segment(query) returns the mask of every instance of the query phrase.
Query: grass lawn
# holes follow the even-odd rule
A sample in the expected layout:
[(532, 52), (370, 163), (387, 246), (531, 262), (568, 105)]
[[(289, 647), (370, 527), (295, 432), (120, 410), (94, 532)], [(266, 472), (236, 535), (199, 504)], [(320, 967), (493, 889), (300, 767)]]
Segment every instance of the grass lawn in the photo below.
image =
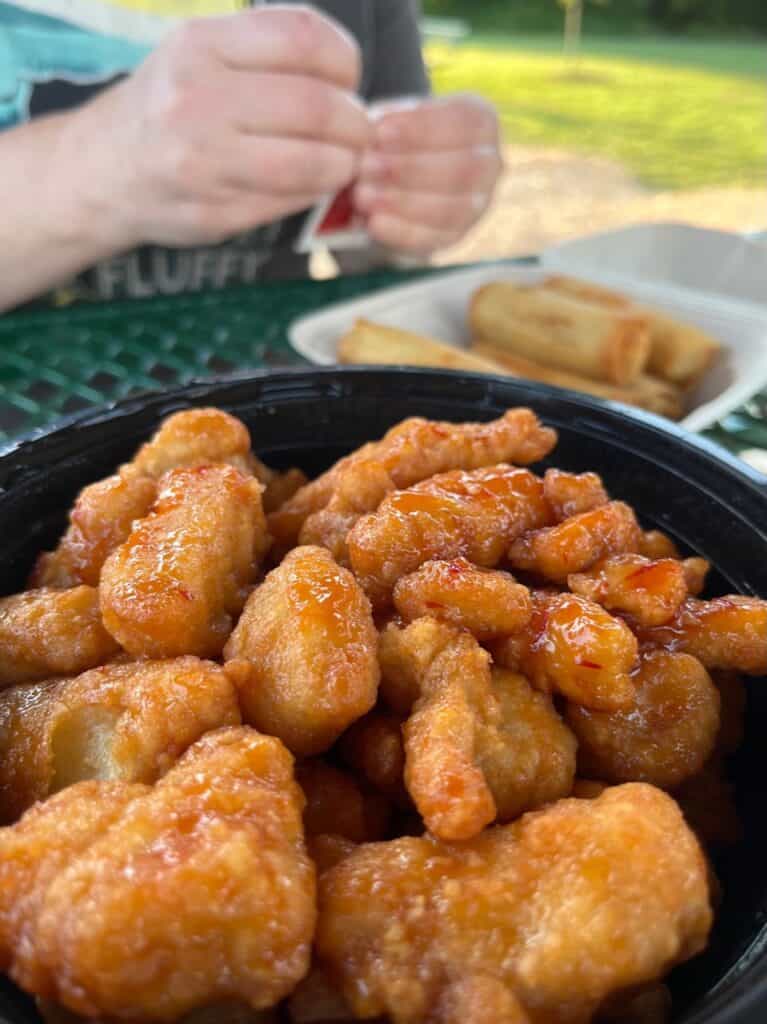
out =
[(763, 185), (767, 174), (767, 144), (765, 66), (764, 45), (641, 38), (596, 37), (587, 42), (577, 73), (562, 57), (558, 37), (474, 37), (459, 46), (430, 41), (426, 49), (437, 93), (471, 89), (482, 93), (499, 107), (507, 140), (566, 148), (622, 161), (647, 185), (658, 188), (691, 188), (709, 185)]

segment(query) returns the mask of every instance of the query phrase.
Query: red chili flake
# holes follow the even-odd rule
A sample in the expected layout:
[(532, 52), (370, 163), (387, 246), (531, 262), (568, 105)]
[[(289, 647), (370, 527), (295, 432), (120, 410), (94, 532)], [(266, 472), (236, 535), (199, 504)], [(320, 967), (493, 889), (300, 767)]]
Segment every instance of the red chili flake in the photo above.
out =
[(625, 578), (628, 580), (633, 580), (648, 573), (652, 573), (657, 567), (657, 563), (652, 563), (646, 566), (642, 566), (631, 573)]
[(601, 669), (603, 666), (597, 663), (584, 659), (580, 659), (577, 663), (580, 667), (584, 667), (597, 670)]

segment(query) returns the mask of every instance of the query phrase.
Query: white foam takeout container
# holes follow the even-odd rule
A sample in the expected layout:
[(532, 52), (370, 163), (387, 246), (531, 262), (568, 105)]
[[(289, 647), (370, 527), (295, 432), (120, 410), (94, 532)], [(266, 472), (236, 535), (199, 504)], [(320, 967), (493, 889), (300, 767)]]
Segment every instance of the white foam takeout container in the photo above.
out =
[(498, 263), (440, 273), (407, 285), (388, 288), (354, 300), (338, 303), (294, 321), (287, 332), (292, 346), (312, 363), (335, 364), (337, 340), (359, 317), (421, 333), (459, 347), (468, 346), (467, 311), (471, 295), (480, 285), (500, 279), (530, 284), (541, 281), (553, 270), (616, 289), (633, 299), (702, 328), (722, 342), (725, 355), (689, 395), (683, 426), (698, 431), (716, 422), (767, 384), (767, 247), (739, 236), (676, 225), (646, 225), (563, 244), (542, 254), (540, 266), (522, 266)]

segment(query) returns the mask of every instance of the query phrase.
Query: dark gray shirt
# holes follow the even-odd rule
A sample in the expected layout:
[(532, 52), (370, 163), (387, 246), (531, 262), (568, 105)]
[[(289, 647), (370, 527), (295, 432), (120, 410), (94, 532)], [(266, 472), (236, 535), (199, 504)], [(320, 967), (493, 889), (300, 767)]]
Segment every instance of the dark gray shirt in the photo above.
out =
[[(130, 71), (147, 51), (130, 34), (129, 14), (122, 15), (126, 36), (97, 32), (99, 0), (88, 0), (94, 11), (92, 24), (65, 14), (69, 5), (56, 0), (31, 5), (23, 0), (0, 0), (0, 53), (11, 55), (5, 70), (0, 69), (0, 130), (41, 114), (71, 109)], [(305, 276), (308, 272), (307, 257), (294, 251), (294, 245), (306, 218), (305, 213), (255, 229), (216, 246), (176, 249), (151, 246), (117, 256), (86, 271), (50, 297), (56, 304), (85, 299), (100, 300), (180, 293), (268, 279)], [(418, 0), (320, 0), (312, 5), (339, 21), (356, 37), (363, 53), (362, 97), (368, 101), (428, 92), (428, 81), (421, 53), (418, 25)]]

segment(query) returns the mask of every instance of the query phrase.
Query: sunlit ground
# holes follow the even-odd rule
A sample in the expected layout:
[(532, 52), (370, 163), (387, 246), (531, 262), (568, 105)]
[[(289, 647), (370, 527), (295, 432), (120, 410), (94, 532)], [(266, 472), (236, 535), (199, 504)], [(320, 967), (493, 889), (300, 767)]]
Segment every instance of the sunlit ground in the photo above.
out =
[(428, 43), (427, 55), (437, 93), (468, 89), (483, 93), (497, 105), (501, 115), (510, 167), (491, 220), (446, 259), (533, 251), (563, 238), (641, 220), (677, 219), (735, 230), (767, 228), (767, 95), (764, 47), (757, 44), (602, 38), (587, 44), (578, 63), (564, 60), (556, 37), (471, 39), (462, 44)]

